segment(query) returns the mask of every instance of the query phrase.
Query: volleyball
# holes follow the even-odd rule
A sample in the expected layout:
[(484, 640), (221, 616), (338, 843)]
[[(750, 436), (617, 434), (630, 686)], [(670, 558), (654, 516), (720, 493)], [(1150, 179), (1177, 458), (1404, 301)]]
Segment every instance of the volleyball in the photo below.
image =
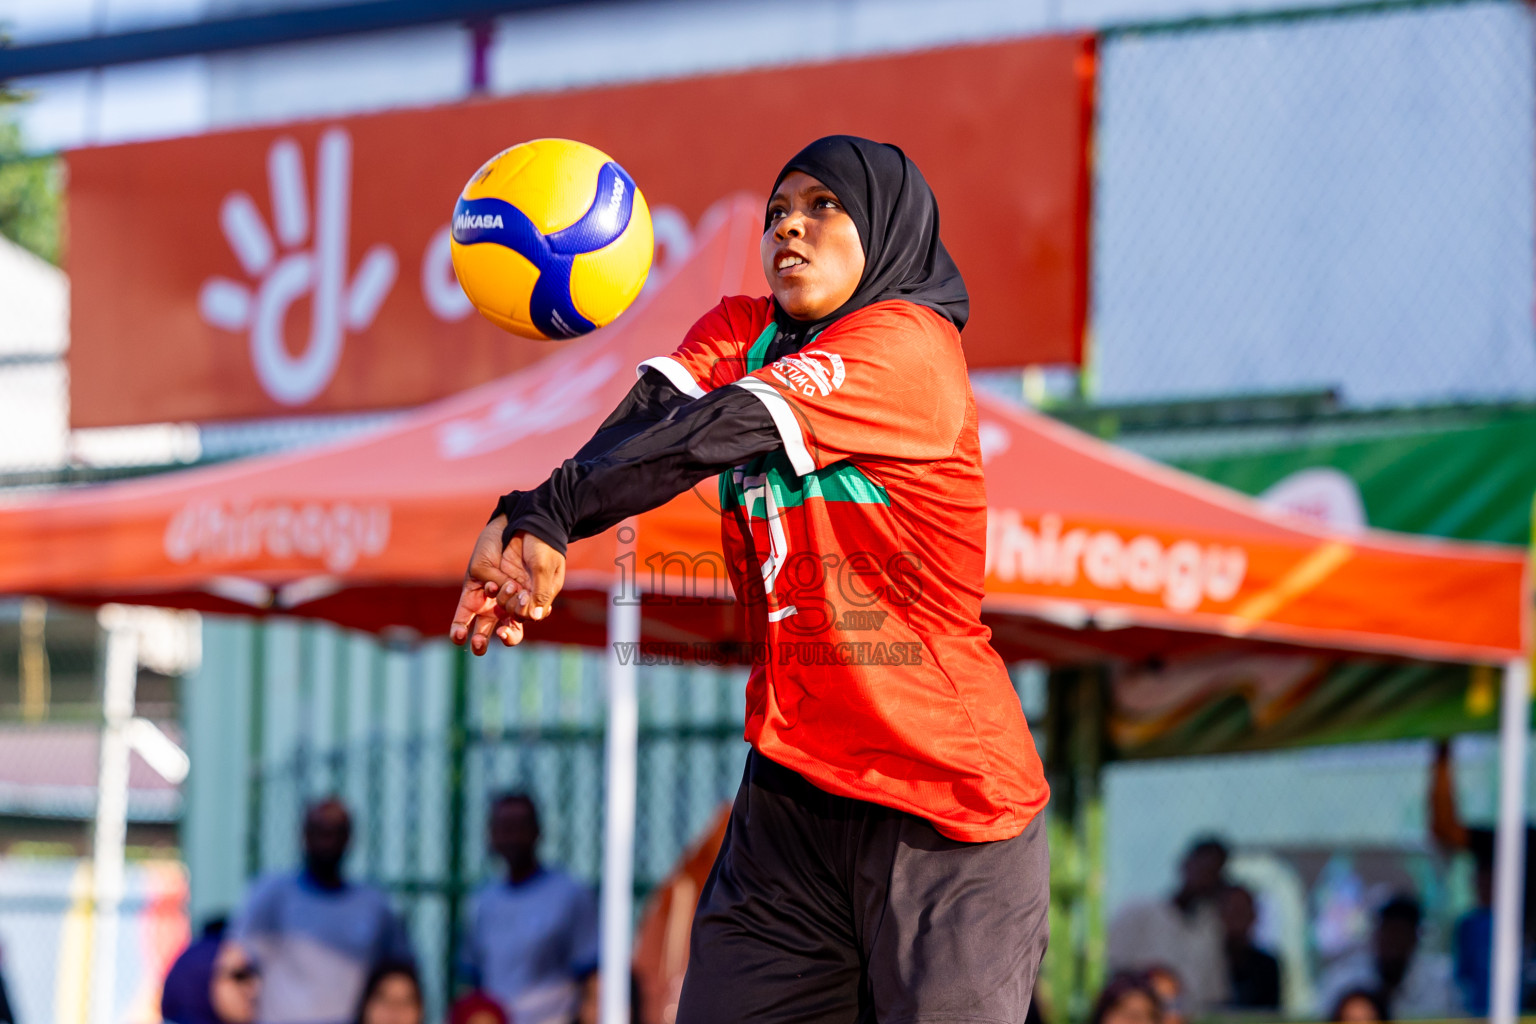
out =
[(493, 323), (517, 335), (543, 341), (579, 337), (613, 321), (636, 299), (646, 281), (655, 248), (649, 208), (630, 175), (606, 154), (592, 146), (565, 139), (537, 139), (508, 148), (487, 161), (463, 188), (455, 207), (451, 232), (452, 263), (459, 283), (475, 308)]

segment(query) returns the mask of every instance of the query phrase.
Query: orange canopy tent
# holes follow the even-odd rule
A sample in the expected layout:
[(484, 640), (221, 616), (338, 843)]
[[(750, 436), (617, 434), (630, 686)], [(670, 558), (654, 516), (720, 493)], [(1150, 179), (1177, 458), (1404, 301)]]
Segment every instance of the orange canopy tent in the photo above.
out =
[[(315, 617), (374, 631), (446, 632), (471, 541), (501, 491), (536, 486), (561, 458), (579, 448), (629, 388), (640, 360), (670, 351), (697, 316), (725, 294), (763, 291), (754, 249), (761, 222), (756, 204), (742, 199), (719, 208), (693, 259), (616, 324), (522, 372), (417, 411), (375, 432), (328, 446), (140, 480), (44, 494), (0, 508), (0, 593), (35, 594), (75, 603), (139, 603), (218, 611)], [(1240, 496), (1101, 444), (1033, 412), (978, 394), (990, 511), (985, 613), (1002, 656), (1073, 664), (1267, 643), (1434, 659), (1516, 664), (1527, 643), (1524, 559), (1513, 549), (1364, 532), (1348, 535), (1277, 517)], [(571, 546), (566, 591), (535, 638), (599, 645), (624, 641), (717, 642), (741, 637), (736, 606), (725, 598), (714, 487), (708, 483), (606, 534)], [(604, 964), (627, 962), (633, 818), (635, 719), (634, 663), (612, 655), (604, 883)], [(1522, 670), (1506, 672), (1506, 763), (1523, 765), (1523, 727), (1528, 708)], [(1501, 949), (1517, 948), (1518, 850), (1500, 848)], [(1501, 842), (1520, 843), (1522, 807), (1516, 802), (1501, 817)], [(621, 986), (605, 987), (604, 1002), (627, 999)], [(701, 581), (718, 600), (698, 600)]]
[[(430, 406), (371, 434), (320, 448), (138, 480), (46, 494), (0, 510), (0, 592), (37, 594), (79, 603), (128, 602), (222, 611), (295, 614), (372, 630), (445, 631), (471, 540), (501, 491), (536, 485), (561, 458), (581, 446), (630, 386), (639, 360), (670, 350), (699, 313), (725, 294), (763, 291), (755, 254), (758, 209), (745, 199), (723, 207), (692, 261), (610, 329), (561, 350), (528, 370)], [(1069, 662), (1128, 657), (1218, 643), (1264, 641), (1450, 660), (1501, 662), (1525, 649), (1524, 560), (1515, 549), (1365, 532), (1348, 536), (1273, 515), (1244, 497), (1120, 451), (1009, 403), (977, 395), (991, 506), (986, 611), (1003, 655)], [(716, 583), (720, 529), (712, 481), (623, 527), (571, 547), (566, 596), (536, 636), (602, 645), (607, 592), (617, 583), (648, 592), (647, 638), (710, 641), (738, 635), (732, 604), (678, 602), (696, 583)]]
[[(1091, 654), (1127, 657), (1210, 643), (1266, 641), (1453, 661), (1500, 663), (1527, 649), (1528, 622), (1523, 610), (1526, 562), (1520, 549), (1369, 531), (1344, 533), (1265, 509), (1254, 500), (1094, 440), (1062, 424), (996, 400), (980, 398), (980, 426), (987, 469), (989, 524), (986, 603), (1001, 645), (1035, 647), (1054, 660), (1088, 660)], [(1196, 632), (1212, 639), (1168, 637), (1167, 631)]]

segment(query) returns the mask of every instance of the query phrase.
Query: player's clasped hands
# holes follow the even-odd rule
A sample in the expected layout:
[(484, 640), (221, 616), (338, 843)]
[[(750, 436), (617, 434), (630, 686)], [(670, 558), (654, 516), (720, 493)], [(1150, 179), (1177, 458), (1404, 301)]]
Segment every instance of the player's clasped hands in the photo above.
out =
[(460, 599), (449, 634), (454, 643), (462, 646), (467, 642), (475, 655), (484, 655), (493, 635), (509, 648), (522, 641), (526, 621), (539, 621), (551, 615), (553, 600), (563, 586), (565, 571), (565, 557), (531, 533), (518, 532), (504, 546), (502, 540), (507, 523), (505, 516), (497, 516), (480, 532), (467, 568)]

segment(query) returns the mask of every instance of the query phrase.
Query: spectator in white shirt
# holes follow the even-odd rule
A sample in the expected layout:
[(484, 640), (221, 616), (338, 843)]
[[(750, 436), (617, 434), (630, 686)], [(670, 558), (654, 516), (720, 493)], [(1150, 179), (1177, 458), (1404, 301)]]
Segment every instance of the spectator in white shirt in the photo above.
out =
[(1171, 968), (1183, 982), (1185, 1010), (1192, 1018), (1204, 1015), (1227, 1002), (1229, 986), (1224, 955), (1224, 931), (1220, 910), (1221, 898), (1229, 883), (1224, 873), (1229, 851), (1219, 839), (1207, 838), (1194, 843), (1180, 864), (1180, 886), (1169, 898), (1128, 906), (1118, 913), (1109, 927), (1107, 957), (1110, 972), (1144, 971), (1163, 964)]

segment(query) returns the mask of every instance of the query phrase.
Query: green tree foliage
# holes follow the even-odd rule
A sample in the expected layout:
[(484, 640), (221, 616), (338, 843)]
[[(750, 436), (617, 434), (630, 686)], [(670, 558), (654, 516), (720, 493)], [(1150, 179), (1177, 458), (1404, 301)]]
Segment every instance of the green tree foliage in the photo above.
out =
[(0, 87), (0, 234), (50, 262), (57, 263), (59, 258), (62, 167), (57, 158), (30, 156), (23, 150), (19, 126), (7, 116), (5, 108), (19, 98)]

